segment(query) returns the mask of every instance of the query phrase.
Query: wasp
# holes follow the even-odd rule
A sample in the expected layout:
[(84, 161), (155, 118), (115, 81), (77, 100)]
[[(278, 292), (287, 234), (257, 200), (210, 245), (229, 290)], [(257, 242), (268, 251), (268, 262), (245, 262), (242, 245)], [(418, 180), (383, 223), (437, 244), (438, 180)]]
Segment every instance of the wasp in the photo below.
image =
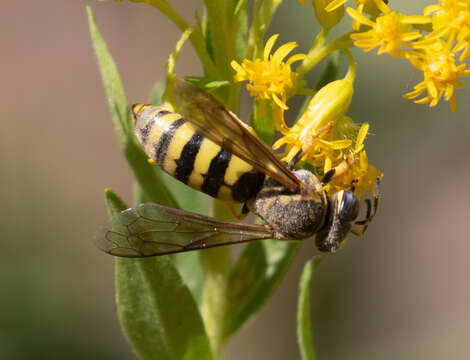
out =
[[(252, 129), (212, 96), (194, 85), (178, 80), (174, 85), (174, 100), (179, 112), (171, 112), (162, 107), (145, 104), (132, 105), (135, 133), (147, 155), (166, 172), (185, 184), (216, 198), (243, 203), (243, 213), (250, 211), (264, 219), (265, 225), (257, 225), (238, 222), (228, 222), (152, 203), (146, 203), (126, 210), (114, 216), (96, 237), (95, 242), (100, 249), (112, 255), (126, 257), (147, 257), (188, 251), (273, 238), (280, 240), (302, 240), (316, 235), (316, 247), (323, 252), (334, 252), (340, 248), (349, 232), (361, 236), (376, 213), (379, 198), (377, 181), (373, 201), (366, 199), (367, 213), (364, 220), (357, 221), (360, 206), (352, 187), (329, 196), (324, 189), (325, 184), (334, 176), (334, 170), (327, 172), (321, 181), (308, 170), (294, 170), (295, 164), (301, 157), (301, 153), (286, 166), (261, 142)], [(362, 230), (354, 229), (354, 225), (362, 226)]]

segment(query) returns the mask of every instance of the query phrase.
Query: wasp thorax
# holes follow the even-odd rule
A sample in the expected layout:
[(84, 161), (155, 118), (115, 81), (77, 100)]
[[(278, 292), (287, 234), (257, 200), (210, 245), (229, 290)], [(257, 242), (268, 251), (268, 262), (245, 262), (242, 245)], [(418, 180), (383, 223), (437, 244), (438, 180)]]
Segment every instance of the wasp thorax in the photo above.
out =
[(305, 170), (299, 170), (294, 172), (296, 176), (300, 179), (305, 186), (298, 190), (294, 190), (287, 188), (270, 177), (265, 181), (261, 190), (256, 197), (253, 207), (253, 212), (265, 220), (268, 225), (273, 229), (278, 238), (303, 239), (312, 236), (322, 225), (324, 221), (327, 208), (327, 199), (320, 182), (313, 174)]

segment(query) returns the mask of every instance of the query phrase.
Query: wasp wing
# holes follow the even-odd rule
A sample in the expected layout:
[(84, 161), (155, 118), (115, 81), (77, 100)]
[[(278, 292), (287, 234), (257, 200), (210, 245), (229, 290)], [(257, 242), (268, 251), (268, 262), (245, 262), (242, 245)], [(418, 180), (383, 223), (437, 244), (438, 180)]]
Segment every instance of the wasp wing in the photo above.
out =
[(112, 255), (124, 257), (147, 257), (194, 250), (198, 250), (217, 246), (241, 243), (249, 241), (273, 238), (274, 235), (268, 226), (219, 221), (212, 218), (151, 203), (147, 203), (128, 209), (112, 217), (106, 226), (102, 228), (95, 238), (96, 245), (103, 251)]
[(244, 160), (259, 170), (291, 189), (298, 189), (301, 183), (293, 173), (283, 165), (281, 161), (261, 142), (255, 134), (252, 128), (245, 124), (233, 113), (217, 101), (214, 97), (195, 86), (177, 79), (174, 86), (174, 99), (178, 110), (186, 119), (196, 126), (198, 130), (205, 136), (221, 146)]

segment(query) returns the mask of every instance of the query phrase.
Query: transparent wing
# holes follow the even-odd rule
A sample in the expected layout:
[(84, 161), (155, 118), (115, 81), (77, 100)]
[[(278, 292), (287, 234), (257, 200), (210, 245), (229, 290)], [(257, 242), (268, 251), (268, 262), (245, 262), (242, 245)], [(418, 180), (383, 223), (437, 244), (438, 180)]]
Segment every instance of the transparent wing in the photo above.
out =
[(178, 110), (183, 116), (187, 120), (194, 124), (203, 135), (244, 160), (259, 170), (291, 189), (298, 189), (301, 183), (293, 173), (283, 165), (281, 161), (261, 142), (250, 127), (245, 124), (234, 114), (224, 106), (217, 101), (214, 97), (195, 86), (177, 79), (174, 86), (174, 99)]
[(241, 243), (249, 241), (273, 238), (273, 234), (268, 226), (219, 221), (215, 219), (176, 209), (166, 207), (152, 203), (147, 203), (126, 210), (112, 217), (106, 226), (101, 229), (95, 238), (96, 245), (103, 251), (112, 255), (124, 257), (147, 257), (194, 250), (198, 250), (217, 246)]

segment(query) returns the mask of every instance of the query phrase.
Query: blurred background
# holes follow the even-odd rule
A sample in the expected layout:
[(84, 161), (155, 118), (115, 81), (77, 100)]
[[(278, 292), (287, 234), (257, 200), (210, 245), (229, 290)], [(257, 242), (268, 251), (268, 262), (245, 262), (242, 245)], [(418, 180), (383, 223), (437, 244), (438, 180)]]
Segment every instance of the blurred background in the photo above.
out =
[[(0, 16), (1, 61), (0, 202), (0, 359), (134, 359), (119, 329), (114, 300), (113, 259), (96, 249), (91, 241), (96, 228), (107, 219), (102, 190), (109, 186), (131, 203), (132, 177), (116, 141), (89, 36), (85, 5), (92, 5), (97, 24), (117, 63), (130, 102), (145, 102), (153, 82), (163, 78), (164, 65), (180, 34), (174, 25), (155, 9), (141, 4), (107, 2), (51, 0), (47, 2), (8, 1), (3, 4)], [(370, 161), (385, 173), (382, 188), (383, 196), (377, 216), (363, 239), (352, 237), (343, 251), (324, 260), (315, 275), (312, 291), (313, 326), (318, 359), (470, 359), (470, 326), (469, 243), (470, 157), (470, 87), (457, 91), (459, 111), (452, 114), (446, 102), (433, 109), (404, 100), (401, 96), (420, 80), (420, 76), (406, 62), (357, 50), (358, 70), (354, 99), (348, 114), (357, 122), (370, 122), (372, 135), (365, 141)], [(259, 314), (229, 344), (228, 359), (299, 359), (296, 341), (296, 310), (297, 288), (302, 264), (315, 253), (313, 244), (304, 247), (279, 289)], [(285, 0), (267, 34), (281, 32), (280, 42), (297, 41), (300, 45), (299, 51), (306, 51), (319, 29), (310, 8), (293, 0)], [(180, 75), (200, 75), (200, 69), (191, 47), (186, 45), (176, 69)], [(392, 8), (411, 14), (421, 12), (423, 1), (393, 0)], [(201, 1), (175, 0), (171, 4), (189, 19), (196, 8), (201, 8)]]

